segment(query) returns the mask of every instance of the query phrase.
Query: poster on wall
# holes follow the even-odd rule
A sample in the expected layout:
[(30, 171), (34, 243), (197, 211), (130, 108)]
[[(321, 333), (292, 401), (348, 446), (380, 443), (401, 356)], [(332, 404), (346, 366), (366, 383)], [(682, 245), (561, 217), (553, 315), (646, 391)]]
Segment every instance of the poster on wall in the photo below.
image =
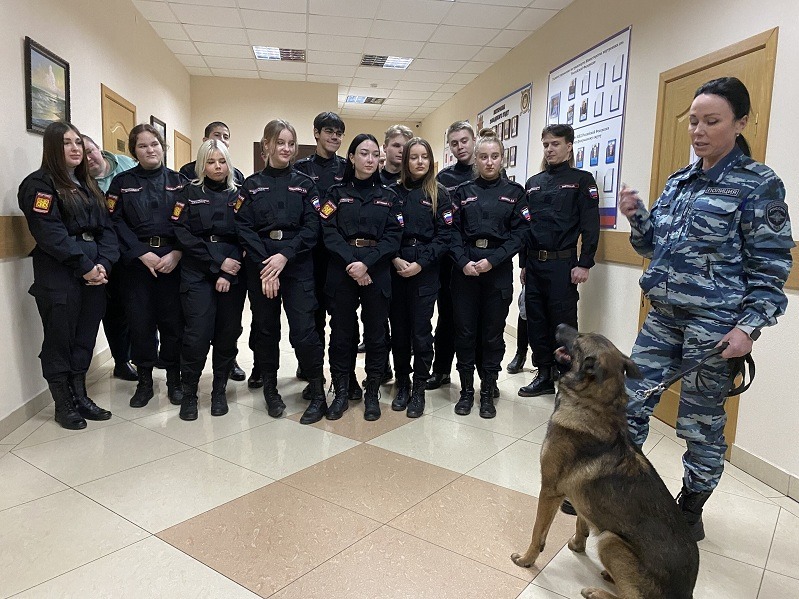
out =
[(623, 132), (627, 85), (631, 28), (629, 27), (604, 41), (550, 72), (548, 89), (547, 120), (549, 124), (563, 123), (571, 125), (575, 131), (575, 140), (573, 146), (576, 168), (591, 172), (595, 177), (600, 193), (600, 223), (602, 228), (617, 228), (617, 199), (620, 182)]
[(530, 111), (532, 84), (528, 84), (499, 100), (478, 114), (476, 131), (486, 127), (494, 129), (505, 147), (505, 153), (503, 159), (503, 165), (509, 179), (524, 185), (527, 181), (530, 122)]
[(457, 160), (451, 150), (448, 143), (447, 134), (447, 130), (445, 130), (443, 135), (444, 139), (443, 159), (439, 169), (440, 170), (454, 164)]

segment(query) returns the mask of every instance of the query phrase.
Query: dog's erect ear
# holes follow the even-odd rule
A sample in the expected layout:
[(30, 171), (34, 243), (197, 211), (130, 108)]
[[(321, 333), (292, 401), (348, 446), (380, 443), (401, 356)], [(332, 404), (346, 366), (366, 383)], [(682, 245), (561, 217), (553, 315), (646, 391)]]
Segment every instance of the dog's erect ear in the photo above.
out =
[(627, 377), (633, 379), (642, 379), (642, 374), (637, 365), (629, 358), (625, 356), (624, 366), (624, 370)]
[(603, 370), (599, 362), (595, 356), (586, 356), (583, 360), (581, 366), (581, 372), (594, 378), (597, 383), (603, 382)]

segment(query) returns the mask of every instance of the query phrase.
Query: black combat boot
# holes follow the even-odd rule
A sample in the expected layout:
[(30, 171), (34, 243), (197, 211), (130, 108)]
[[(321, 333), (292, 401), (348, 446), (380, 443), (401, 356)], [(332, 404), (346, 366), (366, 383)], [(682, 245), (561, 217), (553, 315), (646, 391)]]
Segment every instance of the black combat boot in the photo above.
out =
[(176, 405), (182, 405), (182, 392), (181, 377), (179, 368), (167, 368), (166, 373), (167, 393), (171, 404)]
[(85, 429), (87, 425), (86, 420), (79, 412), (74, 402), (68, 379), (55, 381), (49, 381), (48, 385), (55, 404), (55, 421), (63, 428), (70, 430), (78, 430)]
[(455, 406), (454, 410), (456, 414), (464, 416), (470, 413), (474, 403), (474, 375), (473, 371), (463, 370), (459, 371), (461, 386), (460, 396), (458, 401)]
[(481, 381), (480, 400), (480, 407), (479, 414), (481, 418), (490, 419), (496, 417), (496, 409), (494, 405), (494, 394), (496, 386), (497, 373), (491, 373), (485, 372)]
[(85, 420), (102, 421), (110, 419), (112, 415), (110, 411), (103, 409), (98, 406), (88, 397), (86, 389), (86, 380), (85, 373), (81, 374), (75, 374), (70, 376), (70, 384), (73, 395), (74, 402), (78, 412)]
[(555, 394), (554, 382), (552, 378), (552, 368), (549, 366), (543, 366), (538, 368), (536, 376), (530, 384), (519, 389), (518, 395), (522, 397), (533, 397), (548, 394)]
[(234, 359), (234, 361), (230, 371), (229, 376), (230, 379), (236, 381), (244, 381), (246, 377), (245, 373), (238, 364)]
[(129, 403), (130, 407), (137, 408), (144, 407), (154, 396), (153, 386), (152, 367), (147, 367), (137, 366), (138, 382), (135, 393), (131, 398)]
[(263, 373), (263, 378), (264, 384), (263, 391), (268, 413), (271, 417), (276, 418), (281, 417), (286, 407), (277, 389), (277, 373)]
[(522, 371), (526, 362), (526, 352), (518, 352), (514, 357), (508, 365), (506, 370), (510, 374), (516, 374)]
[(391, 405), (391, 409), (394, 411), (403, 411), (407, 408), (410, 398), (410, 377), (407, 375), (401, 375), (397, 377), (397, 393)]
[(705, 503), (710, 497), (712, 492), (695, 492), (687, 490), (684, 485), (677, 497), (677, 502), (689, 527), (692, 539), (697, 542), (703, 540), (705, 536), (702, 518), (703, 507)]
[(255, 360), (252, 370), (251, 374), (247, 382), (248, 388), (254, 389), (263, 387), (263, 380), (261, 370), (259, 363)]
[(443, 385), (451, 383), (451, 376), (447, 373), (438, 373), (434, 372), (426, 381), (426, 390), (434, 390), (439, 388)]
[(333, 376), (334, 398), (327, 411), (326, 418), (329, 420), (336, 420), (341, 418), (343, 414), (349, 407), (348, 402), (350, 378), (354, 378), (354, 374), (339, 374)]
[[(315, 391), (312, 386), (310, 381), (303, 390), (302, 393), (302, 398), (307, 401), (312, 401), (315, 396)], [(326, 383), (326, 379), (322, 376), (322, 388)]]
[(227, 377), (223, 376), (214, 375), (212, 384), (211, 405), (211, 416), (221, 416), (227, 414), (229, 410), (226, 395), (226, 389)]
[(357, 401), (362, 399), (363, 395), (363, 390), (359, 384), (356, 376), (354, 371), (352, 371), (349, 376), (348, 387), (348, 397), (349, 401)]
[(198, 398), (197, 394), (198, 382), (182, 384), (181, 403), (179, 414), (179, 418), (185, 421), (193, 421), (198, 419)]
[(425, 407), (425, 401), (426, 379), (422, 378), (418, 379), (413, 380), (412, 394), (407, 409), (406, 415), (410, 418), (417, 418), (423, 415)]
[(380, 418), (381, 414), (379, 400), (381, 376), (367, 376), (364, 395), (364, 419), (367, 421), (374, 421)]
[(312, 424), (321, 420), (327, 412), (328, 408), (325, 397), (324, 382), (322, 378), (311, 378), (308, 387), (310, 390), (310, 403), (303, 414), (300, 420), (300, 424)]

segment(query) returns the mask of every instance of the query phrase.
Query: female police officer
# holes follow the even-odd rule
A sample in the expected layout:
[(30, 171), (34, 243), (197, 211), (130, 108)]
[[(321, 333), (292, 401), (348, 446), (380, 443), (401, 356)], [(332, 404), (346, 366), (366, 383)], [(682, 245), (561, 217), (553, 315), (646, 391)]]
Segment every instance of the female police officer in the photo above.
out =
[(282, 302), (290, 327), (290, 342), (296, 353), (301, 370), (308, 377), (312, 400), (301, 419), (301, 423), (310, 424), (321, 419), (326, 411), (323, 383), (323, 347), (315, 328), (314, 314), (317, 304), (314, 292), (314, 275), (311, 251), (318, 239), (320, 226), (317, 210), (319, 200), (316, 186), (311, 178), (292, 169), (291, 164), (296, 154), (296, 130), (284, 120), (272, 120), (265, 126), (262, 142), (266, 165), (264, 170), (246, 178), (236, 210), (236, 221), (242, 246), (246, 252), (248, 288), (256, 331), (256, 358), (263, 371), (264, 395), (269, 415), (278, 419), (286, 408), (277, 389), (277, 374), (279, 366), (280, 312)]
[(18, 201), (37, 245), (32, 250), (34, 282), (29, 292), (34, 296), (43, 324), (44, 338), (40, 355), (43, 373), (55, 402), (55, 419), (63, 428), (76, 430), (86, 428), (86, 420), (108, 420), (112, 413), (96, 406), (86, 395), (85, 376), (90, 364), (99, 326), (105, 307), (105, 286), (112, 264), (118, 259), (118, 245), (97, 184), (89, 174), (81, 135), (72, 124), (54, 121), (44, 131), (41, 169), (30, 174), (19, 186)]
[(377, 169), (380, 148), (371, 134), (359, 134), (352, 141), (348, 151), (344, 182), (330, 188), (320, 211), (325, 245), (331, 253), (326, 285), (331, 321), (331, 335), (329, 355), (335, 397), (326, 416), (331, 420), (339, 419), (348, 407), (348, 391), (349, 373), (355, 352), (356, 310), (360, 299), (364, 324), (367, 382), (364, 396), (365, 420), (376, 420), (380, 417), (379, 386), (384, 373), (388, 350), (385, 334), (391, 290), (390, 259), (398, 252), (402, 232), (395, 212), (396, 194), (381, 184)]
[(183, 322), (179, 296), (180, 280), (179, 262), (183, 254), (177, 249), (172, 218), (176, 200), (187, 181), (182, 175), (164, 166), (165, 143), (160, 133), (151, 125), (141, 124), (134, 127), (129, 134), (129, 151), (139, 161), (139, 165), (115, 177), (106, 193), (106, 200), (120, 243), (123, 272), (118, 273), (124, 282), (124, 293), (130, 331), (132, 360), (138, 367), (138, 386), (130, 401), (131, 407), (144, 407), (154, 395), (152, 372), (158, 358), (166, 367), (168, 395), (171, 403), (180, 406), (181, 398), (179, 359)]
[(671, 175), (660, 197), (648, 212), (637, 192), (625, 187), (620, 191), (620, 210), (631, 223), (631, 243), (638, 253), (652, 260), (639, 283), (653, 305), (633, 348), (632, 357), (644, 376), (641, 380), (627, 380), (628, 404), (627, 416), (633, 441), (642, 447), (648, 433), (648, 420), (660, 398), (659, 392), (645, 398), (641, 392), (665, 380), (679, 368), (689, 369), (724, 341), (729, 344), (720, 356), (711, 357), (703, 367), (704, 386), (697, 388), (697, 373), (683, 376), (676, 433), (687, 442), (683, 488), (677, 500), (697, 542), (703, 538), (702, 508), (721, 478), (724, 462), (725, 400), (731, 383), (728, 359), (748, 354), (762, 327), (773, 325), (788, 303), (782, 289), (791, 268), (792, 237), (783, 183), (770, 168), (751, 159), (742, 132), (747, 123), (750, 104), (747, 88), (736, 78), (721, 78), (706, 83), (697, 90), (689, 112), (689, 129), (693, 148), (699, 160)]
[[(399, 197), (397, 217), (402, 228), (402, 240), (399, 252), (392, 262), (395, 269), (392, 273), (392, 299), (390, 311), (392, 334), (391, 342), (397, 379), (397, 393), (391, 407), (396, 411), (407, 410), (407, 417), (415, 418), (423, 415), (425, 402), (425, 387), (433, 359), (432, 319), (437, 292), (440, 286), (439, 265), (441, 258), (449, 249), (452, 237), (452, 206), (446, 189), (437, 181), (433, 170), (432, 149), (426, 140), (416, 137), (407, 142), (402, 154), (400, 183), (390, 187)], [(413, 385), (411, 394), (410, 372), (413, 371)], [(411, 369), (411, 349), (415, 358)]]
[(480, 398), (480, 417), (492, 418), (497, 414), (493, 401), (500, 364), (505, 348), (503, 333), (513, 293), (512, 258), (520, 249), (524, 232), (530, 220), (523, 187), (500, 176), (504, 151), (503, 144), (492, 129), (482, 129), (475, 145), (477, 178), (458, 187), (453, 195), (454, 217), (454, 238), (451, 252), (456, 265), (452, 281), (452, 295), (459, 300), (454, 302), (457, 366), (461, 380), (461, 394), (454, 411), (460, 415), (470, 414), (474, 400), (473, 382), (476, 344), (479, 326), (483, 353)]
[(181, 352), (183, 395), (179, 417), (184, 420), (195, 420), (197, 416), (197, 388), (210, 346), (213, 343), (213, 379), (211, 399), (211, 414), (218, 417), (227, 413), (226, 383), (237, 351), (236, 344), (241, 328), (242, 311), (246, 294), (246, 284), (238, 278), (242, 258), (234, 220), (234, 209), (239, 193), (226, 144), (216, 139), (208, 139), (202, 143), (197, 153), (198, 179), (185, 186), (177, 201), (172, 219), (175, 223), (175, 235), (184, 254), (181, 263), (181, 301), (185, 322)]

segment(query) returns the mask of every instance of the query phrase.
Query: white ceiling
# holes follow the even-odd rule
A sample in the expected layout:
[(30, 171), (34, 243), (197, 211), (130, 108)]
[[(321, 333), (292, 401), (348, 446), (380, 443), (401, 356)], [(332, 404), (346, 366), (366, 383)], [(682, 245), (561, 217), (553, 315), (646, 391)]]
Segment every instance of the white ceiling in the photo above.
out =
[[(413, 120), (422, 120), (573, 0), (140, 0), (131, 0), (192, 76), (255, 78), (332, 83), (338, 84), (339, 114), (350, 117)], [(257, 45), (306, 50), (306, 63), (255, 60), (251, 45)], [(363, 53), (409, 57), (415, 59), (407, 71), (358, 66)], [(344, 103), (348, 94), (388, 98), (382, 105)]]

